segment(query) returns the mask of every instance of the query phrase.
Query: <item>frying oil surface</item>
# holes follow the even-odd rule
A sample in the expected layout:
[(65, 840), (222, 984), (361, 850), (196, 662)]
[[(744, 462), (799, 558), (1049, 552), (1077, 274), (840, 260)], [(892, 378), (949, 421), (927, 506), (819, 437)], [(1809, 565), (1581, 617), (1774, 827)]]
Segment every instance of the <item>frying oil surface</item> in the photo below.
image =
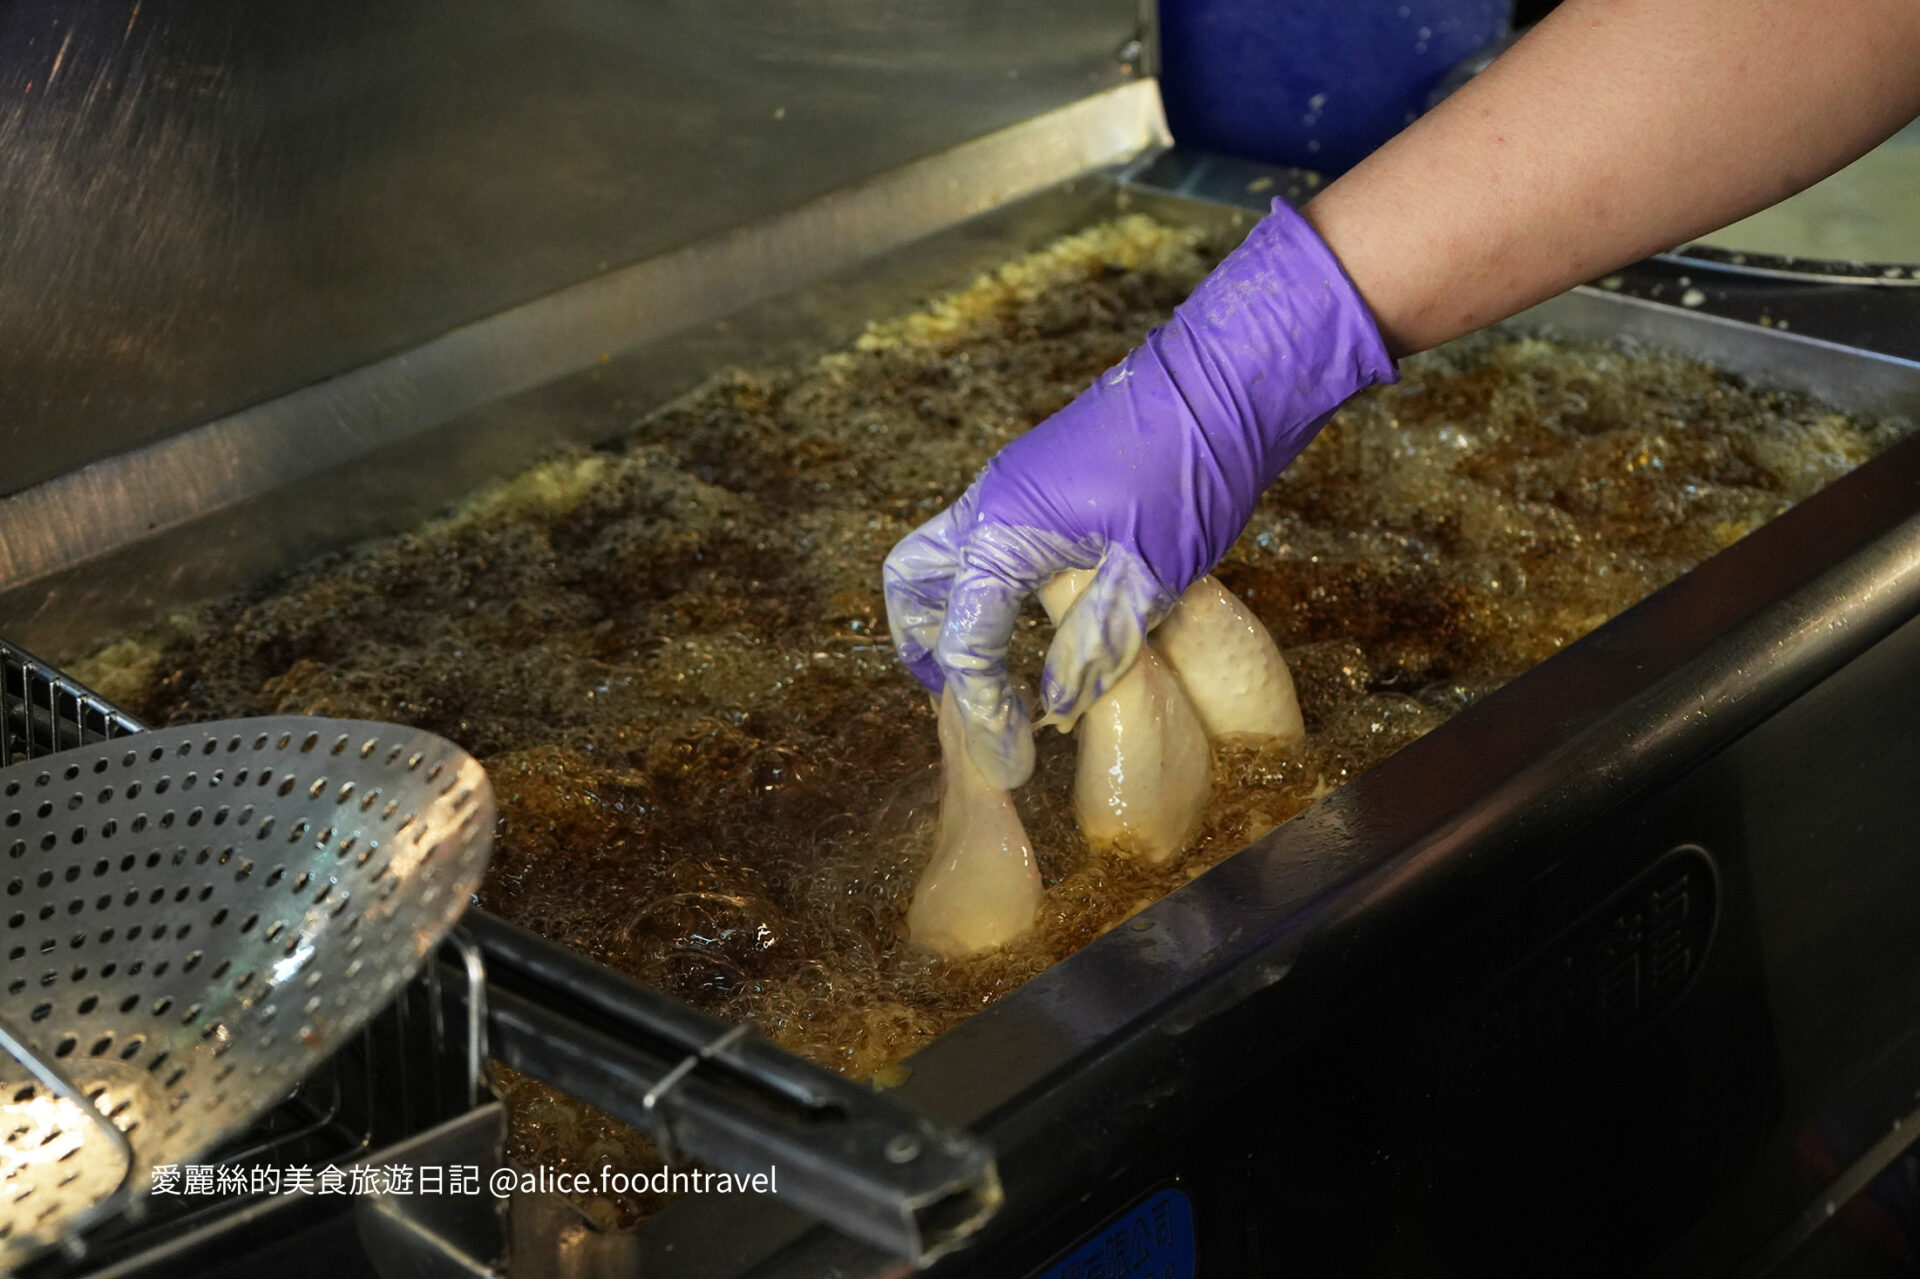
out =
[[(892, 660), (878, 587), (880, 560), (896, 540), (954, 498), (996, 448), (1070, 399), (1182, 299), (1215, 257), (1200, 239), (1134, 217), (1069, 239), (805, 367), (729, 373), (641, 423), (613, 450), (564, 457), (481, 496), (447, 519), (315, 565), (276, 587), (176, 620), (164, 634), (117, 645), (75, 671), (157, 723), (289, 711), (415, 723), (458, 741), (486, 762), (502, 811), (486, 907), (725, 1018), (748, 1018), (781, 1045), (857, 1077), (871, 1077), (1023, 981), (1869, 456), (1893, 431), (1855, 426), (1797, 398), (1752, 391), (1704, 367), (1660, 356), (1485, 337), (1407, 362), (1402, 380), (1347, 407), (1272, 490), (1218, 575), (1268, 626), (1292, 663), (1309, 734), (1304, 746), (1223, 753), (1202, 835), (1161, 867), (1088, 852), (1073, 823), (1071, 742), (1043, 733), (1035, 779), (1017, 798), (1048, 889), (1038, 932), (1000, 955), (946, 964), (905, 946), (903, 915), (932, 838), (938, 775), (931, 701)], [(505, 1075), (517, 1162), (574, 1168), (658, 1166), (639, 1137), (530, 1081)], [(1047, 633), (1036, 606), (1015, 641), (1015, 668), (1037, 672)], [(583, 1205), (606, 1224), (628, 1221), (648, 1205), (625, 1199)]]

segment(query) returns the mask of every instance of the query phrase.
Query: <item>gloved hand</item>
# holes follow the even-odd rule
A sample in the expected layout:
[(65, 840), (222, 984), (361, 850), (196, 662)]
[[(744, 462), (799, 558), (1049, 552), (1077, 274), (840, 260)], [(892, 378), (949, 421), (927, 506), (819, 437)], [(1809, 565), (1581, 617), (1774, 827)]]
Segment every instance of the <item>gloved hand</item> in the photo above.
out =
[(989, 780), (1011, 789), (1031, 775), (1033, 747), (1027, 708), (1008, 680), (1006, 657), (1022, 599), (1061, 570), (1097, 569), (1089, 587), (1059, 624), (1045, 662), (1039, 699), (1045, 722), (1067, 727), (1132, 665), (1147, 632), (1164, 617), (1185, 589), (1224, 556), (1248, 521), (1259, 497), (1344, 399), (1397, 376), (1371, 315), (1328, 248), (1299, 214), (1277, 199), (1272, 212), (1146, 340), (1067, 407), (1003, 448), (956, 503), (901, 541), (888, 556), (883, 573), (890, 626), (901, 660), (936, 695), (950, 683), (966, 720), (968, 752)]

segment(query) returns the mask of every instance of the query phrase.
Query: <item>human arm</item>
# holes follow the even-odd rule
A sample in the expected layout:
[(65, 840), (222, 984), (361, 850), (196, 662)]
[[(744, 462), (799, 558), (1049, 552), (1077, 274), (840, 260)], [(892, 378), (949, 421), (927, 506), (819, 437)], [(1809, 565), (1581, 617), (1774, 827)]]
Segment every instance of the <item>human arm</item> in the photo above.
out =
[(1497, 321), (1567, 288), (1766, 208), (1842, 167), (1920, 115), (1920, 4), (1912, 0), (1567, 0), (1480, 75), (1327, 188), (1303, 210), (1357, 286), (1393, 354), (1406, 356)]

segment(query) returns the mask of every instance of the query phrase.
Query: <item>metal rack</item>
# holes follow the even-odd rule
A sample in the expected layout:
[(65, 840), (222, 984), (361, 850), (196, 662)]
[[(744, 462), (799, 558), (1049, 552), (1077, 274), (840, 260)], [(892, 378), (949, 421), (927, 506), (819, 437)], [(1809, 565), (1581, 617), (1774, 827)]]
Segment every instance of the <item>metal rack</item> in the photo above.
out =
[(87, 744), (140, 732), (144, 726), (96, 695), (25, 652), (0, 639), (0, 755), (0, 767)]

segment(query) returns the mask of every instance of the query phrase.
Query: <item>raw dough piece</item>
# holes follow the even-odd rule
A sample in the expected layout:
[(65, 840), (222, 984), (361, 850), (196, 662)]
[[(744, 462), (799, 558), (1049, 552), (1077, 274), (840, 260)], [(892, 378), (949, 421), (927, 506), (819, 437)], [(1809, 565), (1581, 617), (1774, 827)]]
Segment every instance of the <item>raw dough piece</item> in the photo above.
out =
[[(1074, 793), (1075, 809), (1083, 834), (1095, 848), (1116, 848), (1155, 864), (1171, 858), (1196, 834), (1211, 794), (1211, 752), (1202, 723), (1175, 676), (1157, 656), (1151, 643), (1145, 643), (1131, 669), (1082, 716), (1075, 730), (1079, 738)], [(1060, 573), (1041, 590), (1041, 599), (1057, 625), (1092, 578), (1089, 572)]]
[(1033, 852), (1008, 792), (992, 786), (978, 770), (965, 749), (962, 721), (951, 688), (942, 695), (938, 717), (943, 781), (937, 842), (934, 854), (918, 885), (906, 917), (910, 938), (953, 958), (992, 949), (1016, 938), (1033, 926), (1042, 897), (1042, 884)]
[(1304, 739), (1304, 726), (1295, 687), (1284, 659), (1267, 629), (1240, 600), (1209, 575), (1191, 585), (1167, 618), (1151, 634), (1152, 643), (1180, 681), (1212, 742), (1291, 743)]

